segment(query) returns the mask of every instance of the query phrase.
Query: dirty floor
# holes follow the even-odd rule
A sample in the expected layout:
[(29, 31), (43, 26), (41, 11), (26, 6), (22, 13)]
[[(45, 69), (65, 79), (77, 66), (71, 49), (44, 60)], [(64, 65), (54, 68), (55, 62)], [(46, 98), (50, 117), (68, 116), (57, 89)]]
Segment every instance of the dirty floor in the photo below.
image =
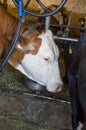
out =
[(8, 117), (0, 116), (0, 130), (58, 130), (58, 129), (47, 127), (45, 127), (38, 125), (35, 124), (30, 122), (30, 123), (25, 122), (21, 120), (12, 118), (13, 117)]

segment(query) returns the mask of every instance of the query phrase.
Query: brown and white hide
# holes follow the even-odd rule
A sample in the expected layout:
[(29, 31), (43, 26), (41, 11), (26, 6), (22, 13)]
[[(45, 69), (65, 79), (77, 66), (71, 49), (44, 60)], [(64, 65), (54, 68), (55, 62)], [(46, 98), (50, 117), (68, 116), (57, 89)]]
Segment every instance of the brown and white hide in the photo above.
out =
[[(86, 28), (86, 16), (82, 17), (79, 19), (78, 20), (80, 24), (80, 26)], [(80, 30), (81, 34), (85, 31), (84, 30)]]

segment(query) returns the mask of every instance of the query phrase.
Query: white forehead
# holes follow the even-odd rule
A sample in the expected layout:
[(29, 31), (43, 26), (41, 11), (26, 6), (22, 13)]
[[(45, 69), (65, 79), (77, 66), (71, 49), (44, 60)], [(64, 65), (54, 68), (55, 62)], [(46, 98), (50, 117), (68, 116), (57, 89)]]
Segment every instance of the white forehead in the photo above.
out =
[(41, 48), (43, 49), (47, 49), (51, 43), (51, 41), (49, 35), (52, 35), (49, 33), (48, 35), (48, 31), (44, 33), (40, 34), (42, 35), (37, 36), (42, 39)]
[(48, 40), (53, 37), (52, 32), (50, 30), (47, 30), (45, 33), (44, 31), (41, 35), (37, 36), (43, 40), (47, 40), (46, 39)]
[(47, 32), (40, 34), (42, 35), (38, 35), (40, 36), (38, 37), (42, 39), (42, 43), (40, 48), (39, 51), (42, 52), (44, 50), (51, 50), (53, 54), (55, 54), (56, 57), (59, 57), (59, 50), (57, 46), (54, 41), (52, 32), (49, 30), (45, 31)]

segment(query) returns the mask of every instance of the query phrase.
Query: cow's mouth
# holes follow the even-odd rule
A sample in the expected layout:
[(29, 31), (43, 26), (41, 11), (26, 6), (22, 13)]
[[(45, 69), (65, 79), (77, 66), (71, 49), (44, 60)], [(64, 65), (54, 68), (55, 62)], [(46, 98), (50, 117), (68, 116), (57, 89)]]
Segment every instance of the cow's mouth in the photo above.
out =
[[(36, 91), (40, 91), (46, 88), (46, 86), (41, 85), (38, 83), (29, 78), (26, 77), (26, 84), (29, 89)], [(63, 85), (59, 84), (58, 85), (55, 91), (53, 92), (61, 92), (61, 91), (63, 87)], [(49, 90), (48, 89), (48, 91), (49, 91)]]

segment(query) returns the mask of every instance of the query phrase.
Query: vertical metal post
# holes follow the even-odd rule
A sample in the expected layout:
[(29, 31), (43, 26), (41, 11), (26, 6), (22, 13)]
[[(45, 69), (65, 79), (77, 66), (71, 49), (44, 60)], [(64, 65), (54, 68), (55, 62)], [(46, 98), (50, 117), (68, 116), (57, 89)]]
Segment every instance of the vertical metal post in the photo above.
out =
[(68, 16), (68, 24), (67, 22), (68, 27), (67, 25), (66, 32), (66, 37), (70, 36), (69, 35), (69, 27), (68, 26), (70, 26), (71, 18), (71, 11), (69, 11)]
[(45, 30), (48, 30), (50, 27), (50, 22), (51, 16), (47, 16), (46, 18), (45, 16)]

